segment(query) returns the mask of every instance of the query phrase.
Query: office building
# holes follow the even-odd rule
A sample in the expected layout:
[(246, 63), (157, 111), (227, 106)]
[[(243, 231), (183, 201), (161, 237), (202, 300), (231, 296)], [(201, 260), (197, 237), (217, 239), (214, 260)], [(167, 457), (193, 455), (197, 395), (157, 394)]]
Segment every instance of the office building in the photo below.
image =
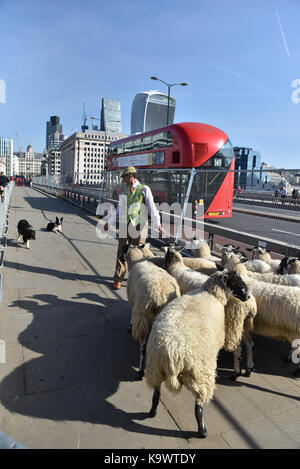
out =
[(234, 147), (235, 161), (235, 170), (241, 170), (235, 173), (234, 184), (235, 187), (242, 186), (240, 187), (244, 189), (257, 186), (263, 183), (263, 177), (261, 171), (257, 171), (262, 169), (261, 157), (259, 152), (250, 148), (242, 147)]
[(121, 129), (121, 115), (120, 102), (118, 101), (106, 98), (102, 98), (101, 119), (101, 125), (100, 130), (110, 132), (115, 132), (120, 134), (122, 130)]
[(58, 148), (54, 148), (49, 150), (48, 151), (45, 156), (46, 156), (47, 160), (47, 170), (46, 170), (48, 175), (60, 174), (61, 162), (61, 152)]
[(27, 145), (27, 151), (23, 153), (19, 153), (18, 162), (18, 175), (22, 175), (26, 178), (31, 178), (35, 176), (39, 176), (41, 173), (41, 168), (42, 162), (44, 158), (42, 154), (38, 153), (36, 154), (34, 153), (31, 145)]
[(158, 91), (146, 91), (137, 94), (133, 100), (131, 112), (131, 134), (134, 134), (148, 131), (163, 127), (174, 122), (176, 102), (175, 98), (169, 97), (169, 107), (168, 104), (168, 96), (165, 94)]
[(46, 148), (47, 150), (53, 148), (58, 148), (60, 145), (65, 139), (66, 138), (63, 133), (62, 126), (60, 123), (60, 118), (57, 116), (51, 116), (49, 121), (47, 121), (46, 126)]
[[(8, 177), (13, 175), (13, 142), (12, 138), (0, 137), (0, 154), (1, 166), (3, 170)], [(4, 167), (5, 164), (5, 169)]]
[(60, 171), (68, 180), (72, 180), (75, 175), (79, 183), (97, 184), (102, 182), (105, 165), (105, 158), (107, 153), (107, 149), (110, 142), (128, 136), (113, 132), (94, 130), (87, 130), (84, 132), (76, 132), (64, 141), (60, 147), (61, 155), (61, 167)]

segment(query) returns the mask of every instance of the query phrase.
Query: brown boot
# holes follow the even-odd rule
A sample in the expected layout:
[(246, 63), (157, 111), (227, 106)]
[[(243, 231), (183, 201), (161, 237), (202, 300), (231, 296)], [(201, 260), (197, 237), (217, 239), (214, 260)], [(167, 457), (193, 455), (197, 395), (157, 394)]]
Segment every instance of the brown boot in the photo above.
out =
[(115, 280), (113, 286), (114, 289), (117, 290), (121, 288), (121, 281), (117, 280)]

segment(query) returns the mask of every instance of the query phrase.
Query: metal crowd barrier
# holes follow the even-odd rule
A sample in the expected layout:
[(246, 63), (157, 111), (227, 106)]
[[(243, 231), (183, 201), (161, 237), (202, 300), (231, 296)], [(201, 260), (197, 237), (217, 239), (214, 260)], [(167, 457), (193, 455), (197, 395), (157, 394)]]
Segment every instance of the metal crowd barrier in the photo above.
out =
[(0, 231), (1, 235), (0, 244), (0, 302), (2, 298), (3, 275), (1, 271), (4, 265), (5, 255), (5, 249), (7, 245), (7, 238), (9, 214), (10, 201), (14, 183), (11, 181), (5, 188), (3, 193), (0, 196)]

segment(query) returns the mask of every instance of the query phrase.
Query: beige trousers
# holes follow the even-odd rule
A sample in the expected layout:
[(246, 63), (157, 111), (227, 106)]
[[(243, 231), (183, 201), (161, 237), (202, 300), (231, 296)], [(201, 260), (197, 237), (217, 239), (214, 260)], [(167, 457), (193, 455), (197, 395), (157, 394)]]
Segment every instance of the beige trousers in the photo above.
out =
[(116, 265), (115, 269), (114, 280), (121, 281), (124, 279), (126, 273), (127, 265), (126, 261), (124, 262), (121, 261), (120, 258), (122, 252), (122, 248), (126, 245), (130, 243), (134, 245), (137, 245), (141, 243), (145, 243), (147, 237), (148, 227), (148, 223), (146, 223), (146, 224), (141, 231), (138, 237), (136, 238), (132, 238), (128, 233), (126, 238), (119, 238)]

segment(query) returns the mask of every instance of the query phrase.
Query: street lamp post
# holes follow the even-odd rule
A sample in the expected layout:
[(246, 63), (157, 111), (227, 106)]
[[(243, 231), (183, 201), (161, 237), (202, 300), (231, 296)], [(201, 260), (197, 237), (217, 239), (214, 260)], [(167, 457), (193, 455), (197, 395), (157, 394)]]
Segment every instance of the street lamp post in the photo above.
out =
[(167, 113), (167, 126), (169, 123), (169, 112), (170, 94), (170, 88), (176, 85), (185, 86), (189, 85), (188, 84), (184, 82), (182, 83), (173, 83), (171, 84), (164, 81), (158, 78), (153, 76), (154, 77), (151, 77), (152, 80), (156, 80), (161, 82), (165, 84), (168, 88), (168, 96)]

